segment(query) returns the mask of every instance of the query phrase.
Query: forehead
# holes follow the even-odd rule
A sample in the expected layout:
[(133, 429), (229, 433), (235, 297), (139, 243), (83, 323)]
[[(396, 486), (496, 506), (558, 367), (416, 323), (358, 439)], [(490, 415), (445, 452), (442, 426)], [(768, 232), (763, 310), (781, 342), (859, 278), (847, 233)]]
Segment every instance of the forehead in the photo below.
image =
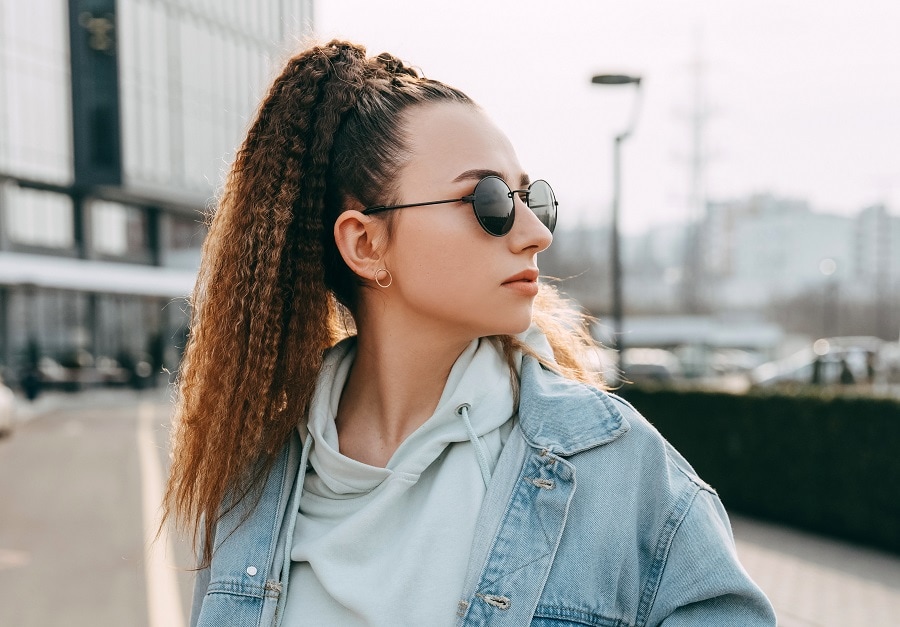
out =
[(416, 107), (407, 113), (404, 127), (410, 158), (403, 172), (403, 177), (412, 176), (437, 184), (451, 182), (464, 172), (475, 170), (492, 170), (502, 174), (508, 183), (517, 183), (522, 177), (523, 171), (510, 141), (482, 110), (472, 105), (456, 103), (442, 103)]

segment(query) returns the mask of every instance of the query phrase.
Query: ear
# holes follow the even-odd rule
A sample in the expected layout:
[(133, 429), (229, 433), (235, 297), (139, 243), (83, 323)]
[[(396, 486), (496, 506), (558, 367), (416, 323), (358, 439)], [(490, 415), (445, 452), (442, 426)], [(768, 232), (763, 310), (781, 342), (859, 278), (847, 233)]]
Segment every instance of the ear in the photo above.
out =
[(380, 266), (387, 240), (384, 223), (380, 220), (365, 215), (360, 211), (352, 209), (342, 212), (338, 217), (334, 226), (334, 236), (337, 247), (344, 261), (351, 270), (360, 277), (373, 281), (375, 272)]

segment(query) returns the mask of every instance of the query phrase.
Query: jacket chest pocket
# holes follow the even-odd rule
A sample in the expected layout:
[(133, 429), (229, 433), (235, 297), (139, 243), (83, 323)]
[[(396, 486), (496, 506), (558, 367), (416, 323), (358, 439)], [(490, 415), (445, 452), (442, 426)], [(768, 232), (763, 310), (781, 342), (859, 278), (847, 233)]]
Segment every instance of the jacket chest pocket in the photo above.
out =
[(255, 626), (260, 625), (264, 599), (259, 597), (233, 593), (234, 592), (208, 592), (204, 599), (202, 608), (197, 621), (196, 627), (220, 627), (224, 625), (240, 625)]
[(534, 617), (530, 623), (531, 627), (635, 627), (632, 623), (622, 620), (579, 611), (568, 610), (557, 608), (546, 608), (538, 607)]
[(214, 582), (207, 589), (195, 627), (220, 627), (227, 625), (246, 627), (260, 627), (272, 625), (279, 594), (275, 586), (249, 586), (236, 584), (232, 582)]

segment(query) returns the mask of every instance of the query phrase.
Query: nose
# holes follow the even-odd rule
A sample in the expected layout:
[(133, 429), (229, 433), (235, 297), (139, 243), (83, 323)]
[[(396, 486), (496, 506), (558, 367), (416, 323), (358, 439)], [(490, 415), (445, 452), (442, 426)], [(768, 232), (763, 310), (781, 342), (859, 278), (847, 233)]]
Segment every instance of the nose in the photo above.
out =
[(512, 228), (506, 237), (513, 252), (520, 252), (530, 250), (535, 254), (546, 250), (551, 244), (553, 237), (551, 232), (521, 198), (514, 194), (515, 218)]

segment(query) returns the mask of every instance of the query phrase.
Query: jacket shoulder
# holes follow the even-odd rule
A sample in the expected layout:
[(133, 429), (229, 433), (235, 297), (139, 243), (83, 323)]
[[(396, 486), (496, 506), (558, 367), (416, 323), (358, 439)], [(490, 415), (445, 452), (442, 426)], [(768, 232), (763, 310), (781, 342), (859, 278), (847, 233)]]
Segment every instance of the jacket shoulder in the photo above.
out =
[[(542, 599), (542, 612), (575, 611), (580, 615), (596, 618), (596, 623), (615, 624), (658, 624), (657, 617), (688, 611), (680, 608), (701, 601), (706, 593), (716, 598), (704, 621), (675, 624), (727, 624), (706, 620), (718, 613), (729, 617), (719, 602), (743, 605), (748, 597), (754, 601), (753, 620), (726, 623), (754, 625), (771, 623), (757, 622), (756, 615), (765, 615), (765, 599), (747, 578), (736, 559), (728, 519), (716, 493), (638, 410), (615, 394), (598, 391), (615, 409), (629, 428), (610, 441), (584, 449), (562, 459), (572, 468), (576, 485), (566, 520), (566, 531), (559, 546), (547, 585), (555, 597)], [(597, 595), (595, 588), (573, 587), (572, 581), (605, 582), (603, 588), (627, 591), (625, 595)], [(566, 414), (547, 414), (546, 419), (551, 422), (567, 421)], [(605, 417), (589, 414), (582, 420), (603, 422)], [(577, 572), (568, 567), (578, 563)]]
[[(644, 473), (681, 474), (683, 479), (695, 487), (712, 491), (709, 485), (702, 481), (691, 466), (641, 413), (620, 396), (567, 378), (542, 366), (536, 359), (525, 358), (522, 367), (519, 415), (520, 426), (526, 440), (535, 448), (544, 449), (564, 457), (575, 456), (600, 448), (609, 450), (600, 454), (600, 460), (611, 459), (617, 470), (626, 473), (642, 469), (633, 479), (640, 478)], [(668, 477), (675, 488), (677, 476)], [(607, 464), (595, 461), (604, 469)]]
[(642, 414), (630, 403), (617, 394), (607, 393), (608, 396), (616, 405), (626, 418), (631, 426), (629, 434), (631, 441), (626, 443), (652, 458), (656, 457), (665, 462), (668, 470), (678, 472), (688, 482), (701, 489), (715, 494), (715, 490), (698, 475), (692, 466), (665, 438), (648, 419)]

